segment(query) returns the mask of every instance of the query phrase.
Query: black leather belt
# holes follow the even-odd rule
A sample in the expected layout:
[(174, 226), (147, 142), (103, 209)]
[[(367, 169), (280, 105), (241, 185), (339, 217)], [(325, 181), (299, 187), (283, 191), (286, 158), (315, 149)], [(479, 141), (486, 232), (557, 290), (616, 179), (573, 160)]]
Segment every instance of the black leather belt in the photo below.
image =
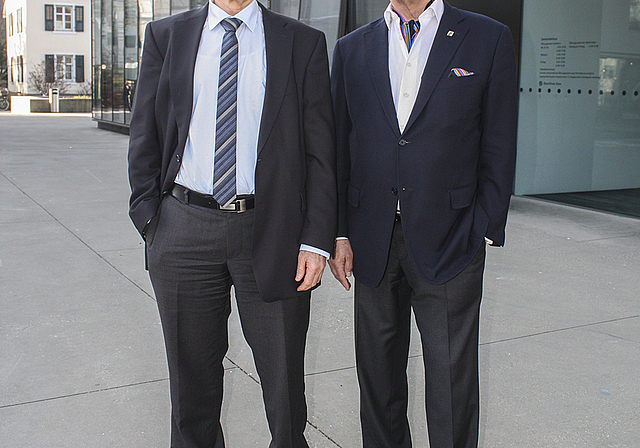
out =
[(172, 196), (185, 203), (223, 211), (241, 213), (254, 208), (255, 204), (254, 195), (239, 196), (227, 206), (223, 206), (216, 202), (213, 196), (204, 194), (190, 190), (178, 184), (175, 184), (171, 191)]

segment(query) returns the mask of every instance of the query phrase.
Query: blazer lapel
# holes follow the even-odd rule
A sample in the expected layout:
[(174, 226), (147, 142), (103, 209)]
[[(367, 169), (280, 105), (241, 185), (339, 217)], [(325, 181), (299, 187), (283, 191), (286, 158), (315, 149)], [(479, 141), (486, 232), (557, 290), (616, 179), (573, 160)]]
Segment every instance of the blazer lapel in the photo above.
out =
[(265, 96), (260, 128), (258, 144), (258, 154), (262, 150), (274, 125), (279, 110), (282, 104), (289, 76), (293, 46), (293, 31), (286, 27), (286, 22), (258, 3), (262, 10), (265, 36), (267, 70)]
[(180, 137), (186, 139), (191, 117), (193, 102), (193, 83), (196, 58), (203, 27), (208, 14), (208, 4), (197, 10), (193, 11), (193, 14), (186, 13), (184, 18), (175, 23), (175, 34), (172, 40), (172, 49), (170, 67), (170, 86), (172, 99), (179, 128)]
[(457, 10), (444, 1), (445, 9), (435, 37), (434, 41), (422, 78), (420, 87), (416, 101), (408, 122), (405, 131), (410, 128), (426, 105), (438, 82), (443, 75), (463, 39), (468, 31), (468, 27), (463, 23), (464, 18)]
[(370, 74), (372, 78), (373, 84), (384, 112), (394, 133), (399, 137), (400, 133), (397, 116), (393, 99), (389, 74), (389, 54), (388, 31), (385, 20), (381, 18), (372, 30), (364, 34), (365, 44), (365, 52)]

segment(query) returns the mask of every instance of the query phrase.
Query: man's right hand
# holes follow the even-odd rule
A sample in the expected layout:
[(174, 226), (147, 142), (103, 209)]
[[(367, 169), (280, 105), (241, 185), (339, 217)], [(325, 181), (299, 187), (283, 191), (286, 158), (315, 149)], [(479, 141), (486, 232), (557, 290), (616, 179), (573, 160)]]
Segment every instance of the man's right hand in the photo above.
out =
[(349, 292), (351, 285), (347, 278), (352, 276), (353, 262), (353, 254), (349, 239), (337, 239), (335, 246), (335, 255), (328, 261), (331, 271), (334, 276), (345, 288)]

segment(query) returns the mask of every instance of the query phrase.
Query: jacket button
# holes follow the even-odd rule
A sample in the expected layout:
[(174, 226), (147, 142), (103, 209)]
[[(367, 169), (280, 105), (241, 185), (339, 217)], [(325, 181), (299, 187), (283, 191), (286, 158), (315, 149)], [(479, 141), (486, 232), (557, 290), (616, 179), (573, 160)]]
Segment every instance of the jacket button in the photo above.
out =
[(178, 153), (176, 156), (176, 160), (179, 164), (181, 161), (181, 157)]
[(393, 195), (397, 195), (398, 193), (398, 191), (394, 186), (391, 190), (391, 191)]
[(408, 142), (405, 139), (401, 139), (399, 142), (400, 147), (401, 146), (405, 146)]

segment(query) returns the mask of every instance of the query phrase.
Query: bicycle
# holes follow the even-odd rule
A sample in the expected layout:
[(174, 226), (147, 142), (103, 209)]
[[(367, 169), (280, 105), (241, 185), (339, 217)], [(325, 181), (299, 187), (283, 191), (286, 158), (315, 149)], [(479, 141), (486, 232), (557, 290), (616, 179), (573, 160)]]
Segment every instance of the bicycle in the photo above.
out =
[(10, 97), (8, 89), (4, 87), (3, 87), (1, 88), (0, 89), (0, 111), (4, 111), (9, 110), (10, 106)]

